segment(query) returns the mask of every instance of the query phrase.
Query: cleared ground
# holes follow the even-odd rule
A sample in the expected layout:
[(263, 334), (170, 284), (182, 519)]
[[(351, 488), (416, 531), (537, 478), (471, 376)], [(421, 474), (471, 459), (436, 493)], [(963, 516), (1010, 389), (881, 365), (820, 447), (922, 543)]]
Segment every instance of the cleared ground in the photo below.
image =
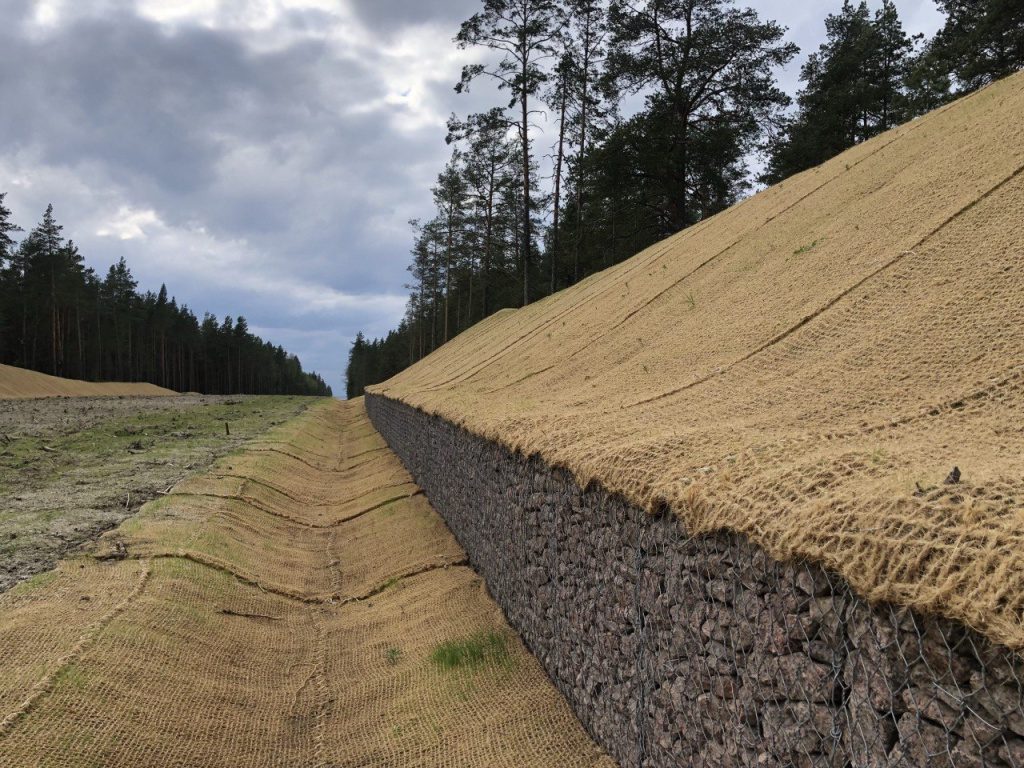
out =
[(0, 400), (0, 592), (34, 573), (53, 568), (59, 556), (108, 529), (136, 512), (144, 503), (186, 476), (274, 425), (293, 417), (316, 400), (307, 398), (183, 396), (134, 397), (60, 397)]
[(609, 766), (531, 656), (507, 626), (455, 540), (366, 419), (362, 404), (326, 401), (249, 444), (242, 453), (220, 459), (207, 474), (192, 476), (82, 552), (0, 596), (0, 764), (18, 766)]

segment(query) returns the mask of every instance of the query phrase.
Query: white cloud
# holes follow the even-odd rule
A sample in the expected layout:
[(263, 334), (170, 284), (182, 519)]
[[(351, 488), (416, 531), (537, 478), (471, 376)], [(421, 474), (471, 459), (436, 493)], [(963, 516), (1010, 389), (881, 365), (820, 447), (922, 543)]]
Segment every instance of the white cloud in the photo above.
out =
[(208, 0), (175, 0), (171, 3), (164, 0), (139, 0), (136, 7), (140, 17), (170, 25), (185, 22), (206, 24), (216, 17), (216, 13), (219, 3)]
[(452, 31), (446, 27), (435, 24), (424, 24), (401, 29), (389, 43), (381, 49), (380, 65), (387, 88), (386, 104), (403, 106), (408, 112), (395, 126), (401, 131), (415, 131), (427, 126), (444, 127), (451, 107), (448, 100), (442, 101), (437, 98), (435, 87), (443, 91), (452, 89), (463, 67), (476, 59), (476, 52), (457, 49), (451, 41)]
[(35, 8), (32, 21), (37, 27), (47, 28), (56, 26), (60, 19), (64, 4), (63, 0), (39, 0)]
[[(140, 17), (160, 24), (172, 30), (192, 26), (234, 34), (255, 52), (264, 53), (282, 50), (305, 38), (329, 41), (339, 48), (366, 43), (370, 37), (347, 4), (339, 0), (174, 0), (137, 0), (136, 9)], [(316, 24), (295, 24), (290, 21), (312, 13), (316, 14)]]
[(163, 223), (152, 209), (139, 210), (133, 209), (128, 206), (121, 206), (115, 215), (107, 223), (100, 226), (94, 233), (99, 237), (115, 237), (121, 240), (146, 239), (147, 235), (144, 228), (162, 227)]
[[(384, 313), (391, 317), (399, 315), (404, 307), (405, 296), (387, 293), (349, 292), (303, 278), (288, 269), (288, 264), (262, 251), (244, 238), (227, 239), (215, 236), (201, 226), (170, 226), (162, 222), (152, 210), (135, 210), (123, 205), (106, 226), (96, 232), (99, 237), (115, 237), (123, 241), (142, 240), (130, 261), (132, 268), (159, 275), (173, 290), (175, 285), (199, 280), (207, 291), (227, 296), (248, 296), (247, 302), (257, 307), (271, 302), (278, 307), (278, 314), (295, 319), (318, 315), (328, 317), (342, 311)], [(240, 303), (232, 310), (237, 314), (246, 314), (245, 305)]]

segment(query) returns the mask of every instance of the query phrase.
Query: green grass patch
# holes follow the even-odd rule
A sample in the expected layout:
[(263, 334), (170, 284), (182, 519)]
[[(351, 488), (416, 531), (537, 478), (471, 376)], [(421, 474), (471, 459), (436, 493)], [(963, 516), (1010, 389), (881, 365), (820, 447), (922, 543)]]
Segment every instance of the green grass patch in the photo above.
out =
[(34, 513), (37, 522), (42, 523), (48, 523), (58, 518), (62, 515), (62, 510), (56, 509), (44, 509)]
[(816, 239), (810, 243), (802, 246), (797, 249), (793, 251), (793, 255), (800, 255), (808, 252), (814, 249), (824, 238)]
[(12, 594), (16, 594), (40, 588), (51, 582), (57, 577), (57, 570), (52, 570), (35, 574), (18, 584), (11, 590)]
[[(130, 414), (104, 421), (82, 430), (66, 434), (33, 435), (17, 438), (1, 447), (0, 468), (19, 471), (33, 466), (35, 484), (53, 482), (68, 467), (88, 467), (110, 459), (130, 461), (132, 451), (146, 459), (166, 459), (212, 451), (227, 440), (224, 424), (230, 425), (232, 439), (247, 439), (266, 430), (271, 422), (283, 423), (295, 416), (307, 399), (289, 396), (259, 396), (221, 403), (199, 402), (179, 409), (157, 410)], [(22, 484), (5, 481), (2, 485), (5, 493), (14, 491)]]
[(182, 448), (203, 447), (220, 443), (226, 438), (224, 423), (229, 423), (233, 437), (248, 437), (264, 429), (269, 420), (285, 420), (291, 417), (298, 403), (298, 398), (278, 396), (265, 396), (223, 403), (197, 402), (190, 407), (178, 410), (157, 410), (129, 415), (102, 423), (58, 441), (62, 452), (94, 455), (105, 452), (122, 454), (140, 442), (144, 454), (160, 456)]
[(467, 637), (448, 640), (434, 647), (429, 656), (430, 661), (440, 669), (449, 671), (465, 668), (474, 670), (482, 666), (492, 666), (505, 667), (510, 665), (512, 661), (507, 646), (507, 639), (504, 633), (491, 630), (477, 632)]
[(57, 672), (54, 678), (54, 686), (67, 686), (73, 690), (80, 691), (85, 687), (87, 681), (85, 673), (79, 665), (72, 661), (67, 664)]

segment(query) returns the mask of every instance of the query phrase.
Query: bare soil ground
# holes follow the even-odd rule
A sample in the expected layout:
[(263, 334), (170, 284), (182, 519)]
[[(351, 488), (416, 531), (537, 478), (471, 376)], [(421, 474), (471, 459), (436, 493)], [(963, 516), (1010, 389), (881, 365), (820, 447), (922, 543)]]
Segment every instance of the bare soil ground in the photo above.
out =
[(62, 397), (0, 400), (0, 593), (33, 574), (53, 568), (61, 555), (96, 537), (138, 511), (140, 506), (190, 474), (271, 427), (295, 416), (315, 400), (311, 398), (178, 395), (168, 396)]

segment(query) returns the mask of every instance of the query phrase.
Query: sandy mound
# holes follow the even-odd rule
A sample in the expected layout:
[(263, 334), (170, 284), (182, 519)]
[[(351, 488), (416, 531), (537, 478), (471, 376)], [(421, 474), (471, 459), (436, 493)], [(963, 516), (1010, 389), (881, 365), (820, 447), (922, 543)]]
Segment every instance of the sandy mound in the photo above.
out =
[(109, 382), (96, 383), (56, 377), (7, 365), (0, 365), (0, 398), (32, 398), (58, 396), (147, 395), (171, 395), (176, 393), (171, 390), (145, 383)]
[[(817, 169), (796, 176), (567, 290), (521, 310), (488, 319), (402, 374), (372, 390), (442, 416), (474, 432), (571, 469), (582, 483), (597, 481), (647, 509), (676, 511), (694, 533), (723, 528), (744, 532), (779, 558), (811, 557), (841, 572), (866, 598), (891, 600), (961, 620), (1018, 649), (1024, 648), (1024, 479), (1022, 475), (1024, 379), (1024, 74), (1016, 75), (852, 149)], [(963, 474), (959, 484), (942, 483), (956, 465)]]

